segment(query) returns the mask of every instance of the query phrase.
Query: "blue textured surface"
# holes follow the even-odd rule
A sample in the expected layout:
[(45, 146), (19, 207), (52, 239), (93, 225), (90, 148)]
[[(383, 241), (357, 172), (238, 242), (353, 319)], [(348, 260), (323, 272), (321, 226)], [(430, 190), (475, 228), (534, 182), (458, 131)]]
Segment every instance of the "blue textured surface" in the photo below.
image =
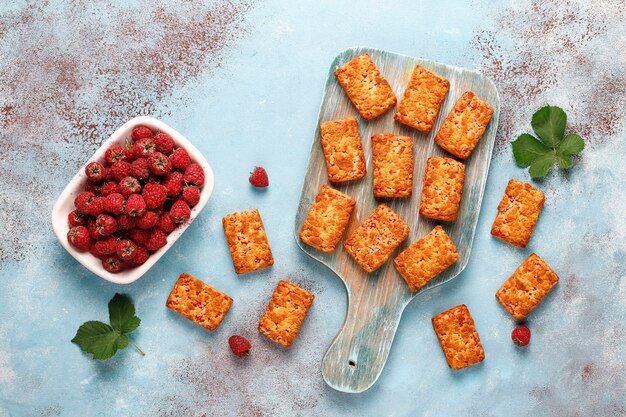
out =
[[(333, 1), (240, 3), (166, 2), (135, 1), (115, 6), (102, 1), (11, 2), (0, 5), (0, 207), (0, 416), (222, 416), (327, 415), (390, 416), (509, 415), (626, 415), (626, 227), (624, 216), (626, 182), (624, 112), (625, 105), (624, 2), (443, 2), (431, 1), (386, 3), (370, 1), (340, 5)], [(459, 278), (416, 299), (406, 310), (386, 367), (376, 385), (360, 396), (335, 392), (324, 384), (319, 370), (322, 354), (344, 319), (345, 295), (338, 279), (299, 250), (292, 236), (293, 223), (327, 70), (337, 52), (356, 45), (365, 45), (476, 69), (495, 79), (504, 109), (470, 264)], [(74, 261), (54, 239), (49, 222), (49, 211), (67, 181), (114, 128), (139, 113), (157, 116), (185, 135), (205, 154), (217, 176), (214, 196), (196, 222), (146, 276), (123, 288), (100, 280)], [(530, 180), (526, 172), (515, 166), (507, 141), (529, 130), (530, 115), (547, 102), (567, 109), (571, 127), (587, 138), (588, 146), (568, 177), (556, 172), (535, 185), (547, 194), (546, 205), (528, 249), (520, 250), (489, 237), (489, 229), (508, 179)], [(515, 323), (494, 299), (495, 290), (533, 250), (543, 257), (561, 277), (560, 283), (526, 321), (534, 335), (527, 349), (516, 348), (509, 339)], [(108, 300), (119, 291), (132, 295), (143, 324), (132, 337), (148, 353), (143, 358), (129, 347), (107, 362), (95, 362), (69, 342), (82, 321), (106, 318)], [(291, 351), (282, 349), (258, 335), (255, 326), (277, 281), (288, 278), (316, 294), (314, 305)], [(222, 215), (255, 206), (261, 212), (276, 261), (274, 268), (239, 277), (234, 274), (221, 226)], [(236, 299), (231, 311), (217, 332), (210, 333), (163, 307), (176, 276), (184, 271), (197, 276)], [(462, 302), (469, 305), (486, 352), (486, 362), (461, 372), (449, 371), (429, 322), (432, 315)], [(231, 356), (226, 339), (235, 332), (251, 338), (253, 351), (244, 361)], [(267, 167), (272, 185), (265, 191), (252, 190), (246, 178), (254, 165)]]

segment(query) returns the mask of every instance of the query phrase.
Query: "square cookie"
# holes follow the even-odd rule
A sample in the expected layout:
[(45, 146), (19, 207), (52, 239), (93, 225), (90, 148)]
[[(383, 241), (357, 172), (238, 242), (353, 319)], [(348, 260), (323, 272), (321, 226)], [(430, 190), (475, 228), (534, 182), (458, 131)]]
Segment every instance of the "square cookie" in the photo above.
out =
[(336, 69), (334, 73), (338, 81), (355, 107), (363, 118), (367, 120), (377, 117), (384, 113), (396, 104), (397, 99), (388, 82), (383, 78), (370, 56), (366, 54), (362, 54)]
[(435, 73), (421, 66), (416, 66), (396, 112), (394, 119), (399, 122), (414, 128), (422, 132), (429, 132), (432, 128), (439, 112), (441, 106), (450, 88), (450, 84), (448, 80)]
[(285, 281), (280, 281), (274, 291), (271, 299), (264, 314), (259, 322), (258, 330), (269, 339), (286, 347), (290, 347), (296, 337), (301, 326), (314, 299), (314, 295), (298, 286), (292, 283)]
[(226, 216), (222, 220), (224, 232), (229, 248), (235, 270), (237, 274), (243, 274), (265, 268), (269, 266), (273, 265), (274, 261), (259, 212), (255, 209), (233, 213)]
[(411, 196), (413, 181), (413, 142), (412, 138), (404, 136), (396, 136), (391, 134), (384, 133), (372, 135), (373, 182), (374, 197), (391, 198), (407, 197)]
[(427, 160), (425, 171), (419, 211), (420, 215), (428, 218), (445, 221), (455, 221), (457, 216), (458, 211), (463, 191), (465, 172), (465, 165), (461, 162), (455, 160), (451, 158), (432, 157)]
[(485, 354), (475, 327), (474, 321), (467, 307), (463, 304), (452, 308), (433, 317), (432, 322), (435, 331), (449, 367), (455, 370), (459, 370), (471, 366), (484, 360)]
[(493, 114), (493, 110), (489, 104), (478, 97), (472, 92), (465, 92), (459, 99), (442, 124), (435, 138), (436, 143), (445, 150), (457, 157), (461, 159), (466, 159), (471, 153), (484, 133)]
[(323, 185), (316, 197), (315, 201), (309, 211), (299, 234), (299, 238), (305, 243), (321, 251), (330, 253), (334, 251), (347, 227), (356, 202), (353, 198), (326, 185)]
[(544, 194), (529, 184), (511, 179), (507, 185), (504, 196), (498, 206), (498, 213), (492, 226), (491, 233), (492, 235), (513, 245), (522, 248), (527, 245), (531, 237), (545, 201)]
[(408, 225), (395, 213), (387, 205), (381, 204), (375, 209), (344, 243), (344, 247), (347, 251), (363, 269), (369, 272), (373, 272), (385, 263), (392, 254), (396, 247), (405, 240), (408, 235), (410, 230)]
[(520, 320), (526, 317), (540, 302), (558, 282), (558, 277), (554, 271), (537, 255), (533, 253), (522, 263), (496, 293), (496, 297), (500, 304), (515, 318)]
[(320, 132), (321, 142), (326, 161), (329, 182), (341, 182), (353, 180), (366, 176), (366, 164), (361, 139), (359, 133), (357, 120), (353, 116), (345, 119), (324, 122), (320, 124)]
[(227, 313), (233, 301), (230, 297), (188, 274), (184, 273), (179, 276), (166, 302), (166, 306), (182, 315), (188, 319), (212, 331), (217, 328)]
[(407, 283), (411, 292), (416, 292), (428, 282), (458, 260), (459, 256), (458, 252), (453, 242), (441, 226), (436, 226), (433, 230), (407, 248), (399, 255), (394, 260), (394, 266)]

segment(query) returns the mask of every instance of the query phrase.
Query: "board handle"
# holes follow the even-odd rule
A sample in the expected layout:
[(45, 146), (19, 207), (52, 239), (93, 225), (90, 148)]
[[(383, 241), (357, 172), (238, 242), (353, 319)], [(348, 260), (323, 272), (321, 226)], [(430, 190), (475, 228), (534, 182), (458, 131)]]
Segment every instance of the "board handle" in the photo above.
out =
[(342, 327), (329, 346), (322, 361), (322, 375), (327, 384), (338, 391), (353, 393), (363, 392), (372, 386), (379, 377), (386, 362), (405, 305), (397, 305), (400, 303), (384, 303), (374, 308), (367, 302), (360, 302), (352, 297), (348, 296), (348, 302), (346, 319)]

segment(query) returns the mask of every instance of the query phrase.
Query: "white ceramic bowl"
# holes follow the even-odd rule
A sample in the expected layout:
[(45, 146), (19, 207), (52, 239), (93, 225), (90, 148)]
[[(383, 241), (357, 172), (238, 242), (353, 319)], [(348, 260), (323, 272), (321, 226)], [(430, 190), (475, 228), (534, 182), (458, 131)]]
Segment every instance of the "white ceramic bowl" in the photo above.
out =
[[(181, 134), (166, 124), (152, 117), (142, 116), (132, 119), (116, 130), (89, 159), (69, 183), (59, 197), (54, 206), (51, 218), (54, 232), (61, 245), (79, 262), (88, 269), (105, 280), (119, 284), (130, 284), (147, 272), (176, 241), (189, 226), (208, 202), (214, 188), (214, 175), (210, 166), (199, 150)], [(67, 240), (68, 224), (68, 214), (75, 209), (73, 202), (76, 196), (82, 191), (87, 179), (85, 172), (85, 166), (92, 161), (103, 161), (106, 149), (114, 144), (123, 144), (125, 139), (130, 137), (133, 128), (139, 125), (145, 125), (155, 131), (163, 131), (172, 137), (177, 146), (182, 146), (187, 150), (193, 162), (197, 163), (203, 168), (205, 175), (205, 182), (201, 190), (199, 203), (191, 211), (190, 221), (179, 226), (167, 236), (167, 245), (152, 254), (144, 264), (115, 273), (110, 273), (103, 268), (101, 261), (88, 252), (80, 252), (71, 246)]]

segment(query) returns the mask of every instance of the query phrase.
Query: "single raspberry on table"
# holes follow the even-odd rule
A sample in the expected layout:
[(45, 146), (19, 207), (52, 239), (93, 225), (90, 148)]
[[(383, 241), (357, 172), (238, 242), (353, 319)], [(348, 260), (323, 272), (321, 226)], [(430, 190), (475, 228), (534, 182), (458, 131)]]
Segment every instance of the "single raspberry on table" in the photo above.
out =
[(169, 212), (162, 212), (155, 226), (157, 228), (167, 234), (171, 233), (172, 231), (176, 229), (177, 225), (172, 216)]
[(100, 256), (104, 255), (108, 255), (116, 253), (118, 240), (115, 236), (111, 236), (102, 239), (95, 242), (93, 246), (97, 252)]
[(138, 179), (144, 179), (148, 178), (150, 174), (149, 165), (147, 159), (142, 157), (137, 159), (132, 162), (131, 166), (130, 175)]
[(111, 165), (115, 164), (115, 163), (123, 160), (125, 156), (123, 147), (119, 145), (111, 145), (105, 152), (105, 160), (106, 164)]
[(134, 143), (142, 139), (153, 138), (154, 134), (151, 129), (145, 126), (141, 125), (134, 128), (131, 134), (131, 137)]
[(87, 214), (94, 216), (97, 216), (105, 211), (105, 198), (103, 197), (95, 197), (91, 203), (88, 208)]
[(116, 273), (122, 270), (122, 261), (115, 253), (114, 255), (110, 255), (102, 258), (102, 262), (103, 268), (109, 272)]
[(186, 202), (182, 200), (178, 200), (171, 206), (170, 213), (176, 223), (179, 224), (183, 223), (190, 218), (190, 209)]
[(74, 201), (75, 207), (82, 213), (89, 214), (89, 207), (92, 203), (96, 196), (93, 192), (84, 191), (77, 196)]
[(125, 200), (124, 196), (119, 193), (113, 193), (104, 197), (104, 208), (106, 212), (117, 215), (124, 213)]
[(84, 215), (77, 209), (69, 213), (68, 218), (68, 224), (70, 228), (72, 228), (78, 226), (85, 226), (86, 224), (86, 219)]
[(520, 325), (513, 330), (511, 336), (514, 343), (519, 346), (525, 346), (529, 344), (531, 333), (529, 328), (523, 325)]
[(149, 166), (150, 171), (152, 174), (160, 176), (165, 175), (172, 170), (172, 165), (170, 161), (167, 156), (160, 152), (155, 152), (150, 154), (147, 158)]
[(160, 230), (155, 228), (150, 230), (148, 238), (145, 243), (145, 246), (148, 250), (155, 251), (159, 249), (167, 244), (167, 238), (165, 234)]
[(145, 201), (141, 195), (137, 194), (131, 194), (127, 199), (125, 209), (125, 213), (132, 217), (138, 217), (142, 215), (145, 211), (146, 205)]
[(90, 234), (88, 230), (85, 226), (77, 226), (70, 229), (67, 234), (67, 238), (70, 244), (78, 250), (81, 251), (85, 251), (89, 249), (91, 245), (91, 239)]
[(168, 194), (167, 188), (163, 185), (156, 183), (148, 183), (143, 187), (142, 195), (145, 201), (146, 207), (150, 209), (155, 209), (161, 207), (167, 198)]
[(136, 158), (144, 158), (155, 151), (155, 145), (153, 140), (149, 138), (145, 138), (137, 141), (133, 146), (133, 151)]
[(145, 243), (149, 235), (149, 231), (138, 228), (133, 228), (129, 233), (130, 238), (135, 242), (140, 245), (146, 244)]
[(183, 171), (191, 164), (191, 160), (187, 151), (183, 148), (179, 148), (174, 151), (170, 157), (169, 157), (173, 167), (175, 169)]
[(85, 173), (88, 179), (93, 182), (97, 183), (105, 179), (106, 173), (106, 168), (99, 162), (95, 161), (89, 163), (85, 168)]
[(136, 227), (136, 222), (135, 218), (125, 213), (123, 213), (117, 217), (118, 227), (119, 230), (124, 230), (122, 231), (130, 230)]
[(260, 167), (255, 167), (254, 171), (250, 174), (249, 181), (254, 187), (261, 188), (267, 187), (269, 185), (269, 181), (267, 173), (264, 168)]
[(186, 183), (198, 186), (202, 186), (204, 182), (205, 177), (204, 176), (204, 172), (202, 168), (199, 164), (195, 163), (191, 163), (185, 170), (184, 175), (184, 180)]
[(133, 177), (129, 176), (122, 179), (117, 186), (117, 192), (121, 194), (127, 199), (131, 194), (135, 194), (141, 192), (141, 186), (140, 181)]
[(109, 215), (105, 214), (99, 214), (96, 219), (96, 224), (99, 235), (104, 237), (112, 235), (116, 231), (118, 227), (117, 222), (115, 218)]
[(173, 151), (175, 145), (173, 140), (170, 136), (163, 132), (159, 132), (154, 139), (155, 146), (157, 151), (162, 153), (166, 155), (170, 155)]
[(151, 228), (155, 226), (160, 216), (154, 211), (146, 210), (143, 215), (136, 218), (136, 224), (138, 228), (146, 230)]
[(110, 168), (111, 174), (113, 178), (117, 181), (122, 181), (126, 177), (130, 176), (131, 164), (125, 161), (120, 161), (113, 164)]
[(145, 263), (148, 259), (150, 255), (150, 252), (143, 246), (138, 246), (136, 250), (136, 254), (134, 258), (132, 260), (133, 263), (139, 265)]
[(137, 245), (136, 243), (129, 239), (123, 239), (118, 241), (116, 251), (117, 256), (121, 259), (125, 261), (129, 261), (133, 259), (136, 255)]
[(184, 188), (182, 195), (183, 199), (189, 206), (189, 207), (193, 207), (197, 205), (200, 199), (200, 190), (198, 187), (194, 186), (188, 186)]
[(243, 357), (248, 355), (251, 347), (251, 343), (245, 338), (238, 335), (234, 335), (229, 338), (228, 342), (231, 349), (234, 354), (238, 357)]
[(183, 189), (183, 185), (184, 181), (182, 173), (177, 171), (171, 171), (165, 176), (161, 184), (166, 187), (167, 191), (167, 195), (170, 197), (177, 197), (182, 193)]
[(114, 181), (110, 181), (103, 183), (100, 187), (100, 194), (104, 197), (105, 197), (113, 193), (116, 193), (118, 188), (118, 183)]

